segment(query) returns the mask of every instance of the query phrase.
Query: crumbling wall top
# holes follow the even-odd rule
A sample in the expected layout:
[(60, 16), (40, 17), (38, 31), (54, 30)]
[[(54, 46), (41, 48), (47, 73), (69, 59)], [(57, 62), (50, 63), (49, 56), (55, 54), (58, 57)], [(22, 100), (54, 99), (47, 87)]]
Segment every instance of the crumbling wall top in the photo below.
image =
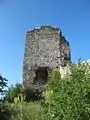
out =
[(49, 31), (53, 32), (55, 34), (59, 34), (59, 35), (62, 40), (61, 45), (63, 43), (67, 43), (69, 46), (69, 43), (64, 36), (63, 36), (61, 31), (60, 28), (56, 28), (49, 25), (50, 26), (41, 26), (35, 29), (30, 30), (26, 31), (27, 36), (31, 34), (37, 34), (41, 31), (45, 31), (47, 29)]
[(59, 28), (55, 28), (51, 26), (40, 26), (42, 27), (38, 27), (38, 28), (27, 31), (27, 34), (39, 32), (46, 29), (50, 30), (54, 32), (58, 32), (61, 33), (61, 30)]

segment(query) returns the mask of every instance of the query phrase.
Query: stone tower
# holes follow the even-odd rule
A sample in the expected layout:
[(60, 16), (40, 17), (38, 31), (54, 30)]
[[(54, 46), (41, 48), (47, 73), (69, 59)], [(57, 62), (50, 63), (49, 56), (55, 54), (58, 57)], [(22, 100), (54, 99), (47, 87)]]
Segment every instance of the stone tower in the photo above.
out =
[(48, 69), (57, 69), (61, 67), (64, 67), (69, 65), (71, 61), (70, 49), (69, 44), (62, 35), (62, 34), (59, 28), (54, 28), (50, 26), (43, 26), (38, 29), (35, 29), (31, 31), (27, 31), (26, 36), (26, 40), (25, 49), (23, 65), (23, 83), (25, 88), (32, 86), (36, 88), (37, 88), (42, 91), (47, 81), (48, 71)]

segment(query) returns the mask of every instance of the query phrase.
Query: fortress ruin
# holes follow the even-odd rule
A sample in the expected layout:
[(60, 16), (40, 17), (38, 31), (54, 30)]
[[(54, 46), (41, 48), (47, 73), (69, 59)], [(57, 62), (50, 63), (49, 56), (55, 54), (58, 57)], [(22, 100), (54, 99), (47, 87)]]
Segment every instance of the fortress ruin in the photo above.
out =
[(29, 87), (33, 87), (39, 89), (41, 91), (43, 91), (43, 89), (47, 81), (48, 74), (48, 70), (51, 69), (51, 70), (56, 69), (60, 69), (61, 66), (63, 68), (69, 65), (71, 61), (71, 56), (69, 42), (63, 37), (61, 32), (59, 28), (55, 28), (50, 26), (42, 26), (38, 29), (36, 29), (29, 31), (26, 32), (26, 38), (25, 49), (23, 65), (23, 83), (25, 88)]

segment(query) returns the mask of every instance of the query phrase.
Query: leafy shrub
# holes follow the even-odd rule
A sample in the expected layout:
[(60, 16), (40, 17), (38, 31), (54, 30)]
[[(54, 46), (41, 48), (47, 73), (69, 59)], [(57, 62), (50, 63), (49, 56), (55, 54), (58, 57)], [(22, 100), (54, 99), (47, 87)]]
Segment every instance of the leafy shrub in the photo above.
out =
[(14, 102), (14, 98), (18, 97), (20, 93), (21, 94), (22, 94), (25, 99), (24, 99), (26, 102), (40, 100), (41, 99), (40, 96), (41, 98), (40, 93), (38, 89), (30, 88), (24, 89), (21, 84), (17, 83), (18, 84), (14, 84), (16, 85), (14, 86), (9, 87), (9, 88), (4, 97), (4, 101), (13, 102)]
[(22, 90), (22, 85), (18, 83), (16, 84), (14, 85), (16, 86), (12, 86), (8, 88), (8, 90), (5, 95), (4, 100), (4, 101), (13, 102), (15, 97), (19, 97), (17, 96), (22, 93), (23, 89)]
[(45, 101), (43, 105), (44, 113), (45, 115), (46, 113), (47, 118), (51, 120), (90, 120), (90, 74), (89, 70), (86, 65), (79, 63), (78, 65), (73, 64), (70, 68), (71, 73), (62, 79), (60, 77), (60, 73), (57, 71), (53, 71), (49, 78), (49, 81), (47, 87), (46, 85), (45, 97)]
[(41, 99), (40, 93), (38, 89), (30, 88), (26, 89), (24, 89), (25, 100), (26, 102), (39, 100)]
[(16, 98), (14, 102), (15, 103), (10, 104), (12, 112), (12, 120), (44, 120), (42, 116), (41, 107), (41, 105), (39, 103), (35, 102), (27, 102), (29, 103), (22, 101), (22, 102), (18, 100), (20, 99)]
[(10, 112), (9, 108), (6, 104), (6, 103), (3, 102), (3, 98), (2, 100), (4, 93), (5, 95), (6, 89), (5, 89), (7, 86), (7, 82), (8, 80), (0, 75), (0, 120), (8, 120), (11, 116), (11, 110)]
[(0, 102), (0, 120), (9, 120), (11, 117), (11, 112), (9, 107), (6, 103)]

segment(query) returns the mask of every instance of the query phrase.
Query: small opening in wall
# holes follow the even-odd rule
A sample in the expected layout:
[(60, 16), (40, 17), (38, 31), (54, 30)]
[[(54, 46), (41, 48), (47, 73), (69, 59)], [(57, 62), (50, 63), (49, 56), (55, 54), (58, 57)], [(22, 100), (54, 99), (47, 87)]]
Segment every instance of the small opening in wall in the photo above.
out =
[(48, 72), (47, 67), (40, 67), (36, 70), (35, 74), (36, 72), (36, 78), (35, 83), (40, 83), (38, 84), (43, 85), (47, 82), (48, 76)]

